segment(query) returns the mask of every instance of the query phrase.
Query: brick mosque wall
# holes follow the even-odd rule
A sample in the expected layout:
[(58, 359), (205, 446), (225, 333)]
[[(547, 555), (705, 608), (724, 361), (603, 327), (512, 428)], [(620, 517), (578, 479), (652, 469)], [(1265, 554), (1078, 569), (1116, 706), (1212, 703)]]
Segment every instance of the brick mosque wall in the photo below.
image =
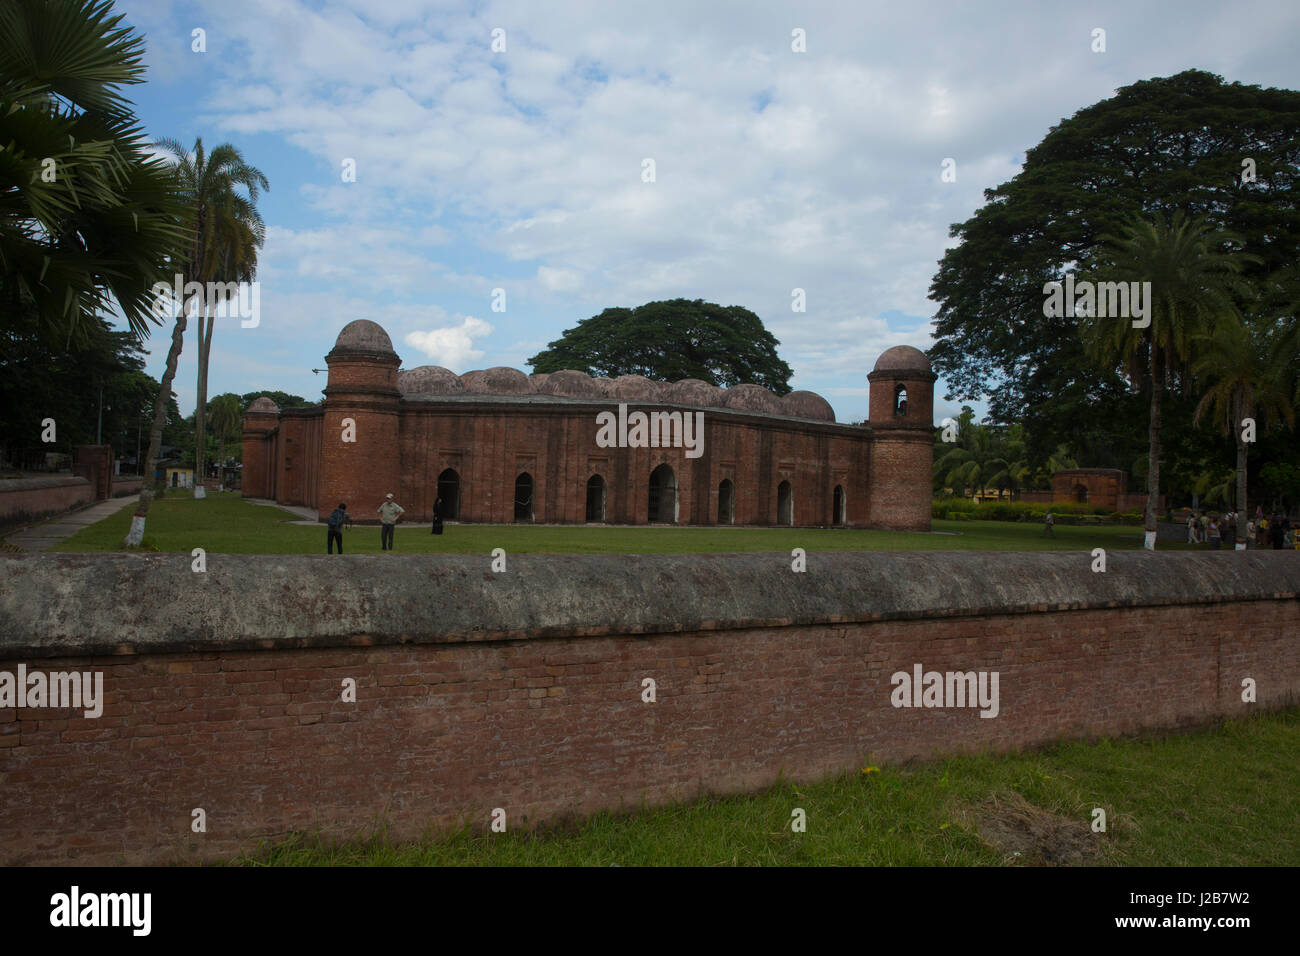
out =
[[(531, 521), (546, 523), (580, 523), (587, 520), (588, 481), (597, 475), (604, 483), (604, 522), (639, 525), (665, 518), (650, 514), (651, 473), (662, 464), (672, 469), (674, 523), (869, 527), (926, 530), (930, 527), (933, 373), (923, 368), (873, 370), (870, 422), (866, 427), (836, 424), (828, 405), (813, 395), (832, 421), (809, 420), (739, 408), (689, 407), (659, 398), (651, 402), (608, 397), (579, 399), (532, 394), (404, 394), (399, 388), (399, 360), (382, 328), (361, 320), (346, 326), (326, 359), (330, 374), (322, 406), (281, 411), (261, 398), (245, 412), (243, 495), (316, 508), (322, 520), (342, 501), (358, 521), (378, 522), (374, 511), (391, 491), (413, 521), (431, 520), (440, 476), (450, 468), (458, 481), (458, 520), (489, 523), (515, 522), (516, 480), (526, 474), (532, 479)], [(617, 410), (621, 402), (631, 412), (704, 413), (703, 454), (689, 457), (685, 448), (599, 447), (597, 415)], [(911, 391), (905, 413), (895, 413), (895, 386)], [(928, 365), (920, 351), (893, 349), (894, 357)], [(730, 482), (731, 505), (722, 521), (719, 506), (724, 481)], [(527, 388), (529, 378), (511, 370), (487, 370), (517, 376)], [(782, 483), (789, 483), (788, 508), (783, 510)]]
[[(512, 829), (565, 815), (754, 789), (785, 779), (807, 781), (866, 765), (990, 748), (1001, 751), (1059, 739), (1182, 727), (1295, 703), (1300, 686), (1300, 553), (1111, 553), (1106, 573), (1092, 573), (1090, 553), (812, 553), (805, 573), (792, 573), (789, 555), (509, 556), (505, 572), (491, 573), (489, 556), (208, 556), (207, 572), (197, 575), (184, 555), (44, 555), (0, 557), (0, 671), (102, 671), (103, 713), (0, 709), (0, 864), (196, 862), (253, 849), (261, 839), (301, 829), (340, 839), (362, 834), (381, 816), (396, 839), (465, 820), (485, 830), (496, 807)], [(972, 707), (893, 707), (891, 674), (928, 670), (998, 673), (998, 713), (985, 719)], [(1242, 681), (1256, 682), (1257, 702), (1242, 702)], [(645, 678), (656, 681), (656, 702), (642, 702)], [(192, 832), (194, 809), (206, 813), (206, 833)], [(348, 679), (356, 682), (356, 703), (341, 699)]]

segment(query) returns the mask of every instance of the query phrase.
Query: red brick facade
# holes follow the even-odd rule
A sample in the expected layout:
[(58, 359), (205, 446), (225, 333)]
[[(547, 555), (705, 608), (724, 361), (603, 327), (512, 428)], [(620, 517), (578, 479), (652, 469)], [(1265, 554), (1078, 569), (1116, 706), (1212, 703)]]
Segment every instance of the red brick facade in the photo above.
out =
[[(449, 500), (450, 515), (461, 521), (567, 523), (595, 522), (879, 527), (929, 530), (933, 375), (922, 352), (903, 346), (887, 351), (871, 375), (870, 422), (865, 427), (836, 424), (827, 404), (812, 393), (794, 393), (783, 400), (752, 385), (723, 390), (696, 383), (694, 392), (671, 393), (673, 386), (643, 381), (634, 388), (569, 372), (557, 373), (548, 392), (515, 370), (496, 369), (459, 376), (429, 366), (418, 370), (446, 385), (437, 395), (401, 389), (398, 358), (382, 329), (367, 321), (346, 326), (328, 357), (329, 378), (322, 407), (280, 412), (265, 398), (251, 405), (244, 419), (244, 495), (316, 508), (322, 519), (340, 502), (365, 521), (391, 491), (413, 520), (429, 520), (439, 491)], [(703, 413), (703, 454), (691, 458), (684, 447), (599, 447), (597, 416), (621, 405), (633, 412)], [(681, 394), (701, 394), (720, 407), (688, 405), (672, 399)], [(900, 414), (897, 390), (901, 386), (907, 395)]]

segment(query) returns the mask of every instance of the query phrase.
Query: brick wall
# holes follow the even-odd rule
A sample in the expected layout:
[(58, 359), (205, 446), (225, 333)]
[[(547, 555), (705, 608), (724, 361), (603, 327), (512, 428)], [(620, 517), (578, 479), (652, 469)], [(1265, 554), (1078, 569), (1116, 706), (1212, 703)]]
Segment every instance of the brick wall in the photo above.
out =
[(91, 504), (96, 500), (96, 488), (84, 477), (65, 476), (21, 479), (8, 479), (0, 482), (0, 522), (9, 523), (27, 521)]
[[(512, 556), (506, 574), (490, 574), (487, 556), (365, 558), (208, 556), (208, 573), (199, 580), (183, 556), (40, 556), (0, 558), (0, 669), (103, 670), (106, 700), (103, 717), (0, 709), (0, 863), (107, 863), (210, 859), (296, 828), (352, 836), (383, 815), (399, 838), (464, 818), (485, 829), (493, 808), (504, 808), (513, 827), (563, 814), (752, 789), (785, 778), (805, 781), (863, 765), (986, 748), (1005, 750), (1061, 738), (1186, 726), (1295, 701), (1300, 691), (1300, 553), (1112, 554), (1106, 575), (1090, 573), (1090, 554), (954, 554), (811, 554), (808, 574), (791, 574), (787, 555)], [(890, 675), (916, 665), (928, 670), (998, 671), (1000, 714), (988, 720), (973, 709), (897, 709), (890, 705)], [(1245, 676), (1258, 682), (1258, 704), (1240, 701)], [(189, 829), (196, 806), (207, 812), (207, 834)], [(345, 677), (357, 681), (357, 703), (339, 699)], [(645, 677), (657, 681), (657, 703), (640, 700)]]

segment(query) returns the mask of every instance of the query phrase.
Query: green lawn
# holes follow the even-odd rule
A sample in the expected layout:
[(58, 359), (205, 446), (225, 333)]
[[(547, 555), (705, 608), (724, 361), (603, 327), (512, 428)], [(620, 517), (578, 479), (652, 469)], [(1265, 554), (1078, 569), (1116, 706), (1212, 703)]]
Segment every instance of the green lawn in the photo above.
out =
[[(502, 525), (447, 525), (443, 536), (431, 536), (428, 524), (399, 524), (395, 536), (397, 553), (489, 553), (498, 546), (510, 553), (715, 553), (760, 551), (787, 552), (798, 546), (808, 551), (849, 550), (1043, 550), (1140, 549), (1142, 541), (1141, 529), (1131, 526), (1057, 526), (1054, 538), (1045, 537), (1038, 523), (934, 521), (934, 534), (836, 529), (681, 527), (614, 527)], [(164, 552), (187, 553), (198, 546), (211, 553), (324, 554), (326, 541), (325, 525), (311, 527), (292, 524), (299, 516), (273, 507), (253, 505), (236, 494), (215, 494), (197, 501), (187, 493), (176, 493), (154, 502), (147, 524), (145, 548)], [(133, 512), (127, 508), (84, 530), (52, 549), (60, 552), (119, 551)], [(379, 553), (379, 527), (359, 526), (343, 533), (347, 553)]]
[[(1300, 761), (1300, 709), (1233, 722), (1194, 734), (1061, 744), (1036, 752), (958, 757), (932, 763), (849, 774), (810, 786), (781, 785), (755, 796), (701, 799), (692, 803), (619, 815), (606, 814), (532, 833), (510, 822), (505, 834), (488, 833), (486, 816), (458, 832), (399, 845), (379, 834), (362, 841), (329, 846), (317, 836), (299, 835), (232, 862), (254, 865), (942, 865), (1059, 864), (1147, 866), (1300, 866)], [(1093, 808), (1106, 810), (1106, 833), (1092, 832)], [(791, 832), (792, 810), (806, 812), (806, 833)]]

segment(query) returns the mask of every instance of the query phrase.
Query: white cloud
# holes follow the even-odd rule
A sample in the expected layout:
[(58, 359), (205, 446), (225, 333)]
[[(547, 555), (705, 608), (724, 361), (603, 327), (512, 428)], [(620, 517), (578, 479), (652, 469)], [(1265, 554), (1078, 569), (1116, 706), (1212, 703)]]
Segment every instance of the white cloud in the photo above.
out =
[(483, 350), (474, 348), (474, 340), (490, 335), (495, 329), (489, 322), (467, 315), (460, 324), (423, 331), (412, 331), (405, 336), (405, 342), (424, 352), (434, 363), (455, 370), (464, 370), (468, 363), (478, 360), (485, 354)]

